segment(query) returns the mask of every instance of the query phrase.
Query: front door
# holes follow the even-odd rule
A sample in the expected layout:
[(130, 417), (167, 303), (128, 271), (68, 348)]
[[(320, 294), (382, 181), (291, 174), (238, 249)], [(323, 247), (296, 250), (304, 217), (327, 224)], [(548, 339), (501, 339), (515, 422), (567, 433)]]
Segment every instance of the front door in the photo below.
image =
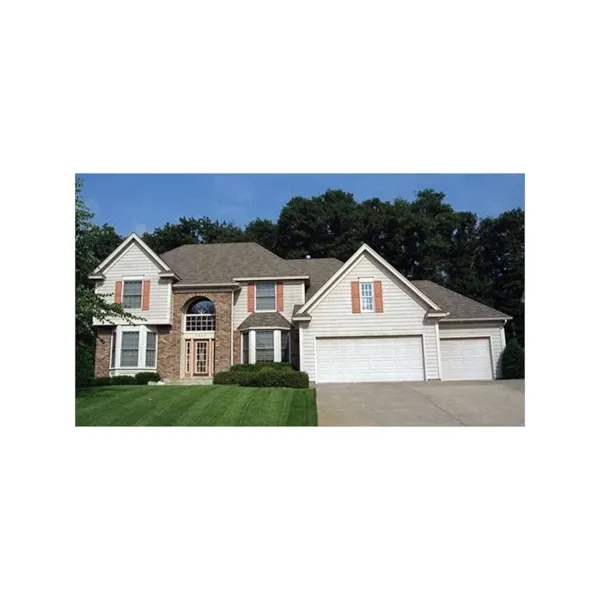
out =
[(209, 375), (210, 356), (209, 358), (210, 340), (194, 340), (193, 344), (194, 348), (193, 355), (193, 375), (198, 376), (205, 376)]

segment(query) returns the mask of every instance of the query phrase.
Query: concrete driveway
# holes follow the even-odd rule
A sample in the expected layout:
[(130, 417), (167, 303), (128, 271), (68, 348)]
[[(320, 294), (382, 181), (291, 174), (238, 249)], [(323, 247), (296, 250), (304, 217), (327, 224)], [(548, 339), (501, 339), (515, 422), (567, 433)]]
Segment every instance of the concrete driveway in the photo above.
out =
[(353, 384), (320, 384), (316, 385), (319, 422), (321, 426), (524, 426), (524, 380), (499, 380), (497, 381), (466, 382), (367, 383)]

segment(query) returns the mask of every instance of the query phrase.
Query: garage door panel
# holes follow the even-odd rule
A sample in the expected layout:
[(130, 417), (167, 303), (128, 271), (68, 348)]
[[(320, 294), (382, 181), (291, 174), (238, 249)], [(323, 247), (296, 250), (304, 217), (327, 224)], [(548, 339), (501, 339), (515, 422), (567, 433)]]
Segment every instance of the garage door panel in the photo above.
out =
[(322, 383), (327, 382), (392, 381), (422, 381), (424, 377), (422, 338), (418, 336), (396, 336), (392, 337), (358, 337), (336, 338), (318, 338), (316, 342), (317, 346), (317, 381)]
[(442, 364), (442, 376), (444, 380), (488, 380), (493, 379), (490, 343), (490, 338), (451, 338), (440, 340), (440, 345)]

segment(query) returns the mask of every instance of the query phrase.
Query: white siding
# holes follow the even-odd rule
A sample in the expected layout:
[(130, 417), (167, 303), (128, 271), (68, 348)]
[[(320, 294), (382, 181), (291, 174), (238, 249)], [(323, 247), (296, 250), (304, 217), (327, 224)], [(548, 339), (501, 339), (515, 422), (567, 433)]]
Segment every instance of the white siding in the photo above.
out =
[[(484, 322), (473, 322), (473, 324), (459, 323), (444, 323), (442, 320), (439, 325), (439, 333), (440, 339), (459, 338), (466, 338), (470, 337), (479, 338), (490, 338), (492, 353), (492, 360), (494, 368), (494, 379), (501, 377), (501, 356), (504, 346), (502, 339), (502, 333), (503, 327), (497, 323), (491, 324), (487, 324)], [(444, 375), (442, 370), (442, 380)]]
[[(438, 360), (435, 324), (433, 319), (425, 319), (426, 309), (420, 300), (394, 278), (382, 267), (374, 262), (370, 257), (363, 255), (358, 261), (310, 312), (312, 317), (311, 322), (300, 325), (303, 329), (302, 370), (307, 372), (311, 381), (315, 381), (315, 338), (320, 337), (345, 336), (370, 336), (423, 335), (426, 379), (438, 379)], [(383, 313), (365, 313), (353, 314), (351, 303), (351, 282), (359, 277), (364, 278), (370, 277), (382, 281)]]
[[(283, 294), (284, 300), (284, 309), (281, 314), (291, 323), (291, 319), (294, 305), (303, 304), (303, 293), (304, 281), (284, 281), (284, 290)], [(241, 284), (241, 289), (235, 293), (234, 302), (234, 321), (233, 325), (235, 330), (250, 314), (247, 310), (247, 298), (248, 288), (245, 282)]]
[[(161, 269), (134, 241), (104, 272), (105, 280), (96, 284), (96, 293), (108, 294), (107, 301), (114, 301), (115, 283), (125, 277), (138, 277), (150, 280), (150, 305), (149, 310), (135, 309), (127, 309), (131, 314), (145, 318), (144, 324), (170, 324), (171, 297), (171, 282), (166, 280), (160, 280), (158, 275)], [(123, 319), (115, 319), (114, 324), (126, 324)], [(94, 320), (95, 325), (101, 324), (101, 321)]]

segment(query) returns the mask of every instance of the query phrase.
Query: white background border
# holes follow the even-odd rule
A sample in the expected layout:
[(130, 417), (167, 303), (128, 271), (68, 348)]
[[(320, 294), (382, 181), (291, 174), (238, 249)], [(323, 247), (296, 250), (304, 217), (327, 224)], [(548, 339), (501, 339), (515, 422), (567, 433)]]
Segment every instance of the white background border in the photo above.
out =
[[(4, 52), (2, 111), (2, 243), (7, 272), (3, 295), (2, 514), (3, 573), (0, 596), (10, 598), (283, 598), (597, 598), (598, 474), (597, 326), (576, 313), (594, 307), (597, 263), (597, 184), (598, 96), (593, 58), (599, 50), (591, 3), (475, 2), (349, 3), (318, 1), (298, 3), (265, 2), (177, 3), (105, 2), (101, 6), (64, 3), (13, 3), (2, 12), (0, 44)], [(91, 429), (74, 427), (73, 174), (79, 172), (527, 172), (527, 403), (525, 428), (287, 429)], [(27, 360), (33, 347), (23, 327), (24, 307), (41, 302), (47, 314), (45, 333), (35, 341), (44, 362)]]

